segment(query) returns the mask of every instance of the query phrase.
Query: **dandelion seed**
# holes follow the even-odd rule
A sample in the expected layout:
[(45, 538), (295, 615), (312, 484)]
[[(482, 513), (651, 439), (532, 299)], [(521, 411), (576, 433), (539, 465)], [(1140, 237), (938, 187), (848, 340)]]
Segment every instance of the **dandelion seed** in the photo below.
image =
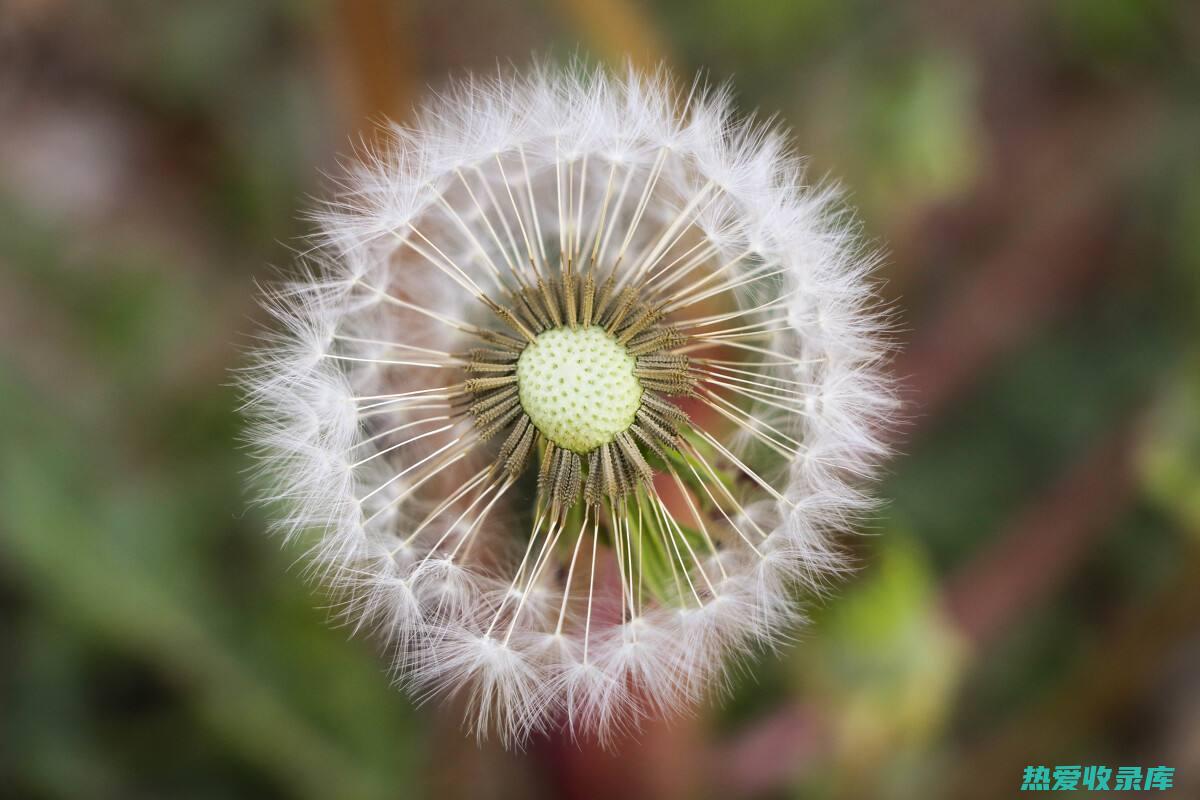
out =
[(690, 708), (748, 649), (778, 641), (798, 617), (791, 590), (797, 582), (819, 590), (841, 565), (829, 537), (870, 502), (857, 486), (885, 453), (878, 435), (894, 404), (882, 372), (883, 328), (867, 279), (874, 260), (862, 252), (828, 188), (808, 187), (777, 130), (732, 117), (726, 91), (678, 92), (667, 78), (574, 69), (467, 83), (428, 106), (413, 129), (395, 129), (392, 145), (350, 169), (338, 195), (318, 213), (320, 233), (304, 280), (272, 291), (267, 305), (283, 323), (244, 375), (265, 471), (290, 510), (278, 526), (289, 536), (314, 527), (322, 532), (312, 564), (346, 595), (345, 613), (355, 624), (377, 628), (395, 646), (396, 671), (418, 697), (459, 692), (470, 701), (469, 727), (518, 745), (534, 731), (558, 727), (603, 739), (653, 716)]

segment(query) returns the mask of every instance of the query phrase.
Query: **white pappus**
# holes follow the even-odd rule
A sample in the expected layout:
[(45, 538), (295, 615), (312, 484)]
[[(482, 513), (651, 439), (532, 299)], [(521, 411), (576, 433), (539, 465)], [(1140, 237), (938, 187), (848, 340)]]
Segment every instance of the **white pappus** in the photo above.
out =
[(419, 697), (464, 693), (472, 729), (518, 745), (533, 732), (559, 728), (604, 739), (645, 719), (689, 709), (743, 654), (784, 637), (799, 619), (797, 596), (820, 589), (844, 566), (831, 539), (871, 503), (861, 486), (887, 453), (882, 437), (896, 404), (883, 370), (887, 327), (869, 279), (876, 259), (861, 246), (833, 188), (806, 185), (800, 163), (777, 128), (734, 116), (728, 92), (676, 85), (664, 74), (614, 73), (577, 66), (460, 82), (346, 171), (333, 198), (317, 211), (319, 233), (298, 280), (268, 289), (266, 305), (278, 322), (242, 374), (255, 446), (286, 536), (318, 531), (311, 563), (343, 595), (346, 618), (378, 631), (394, 649), (396, 674)]

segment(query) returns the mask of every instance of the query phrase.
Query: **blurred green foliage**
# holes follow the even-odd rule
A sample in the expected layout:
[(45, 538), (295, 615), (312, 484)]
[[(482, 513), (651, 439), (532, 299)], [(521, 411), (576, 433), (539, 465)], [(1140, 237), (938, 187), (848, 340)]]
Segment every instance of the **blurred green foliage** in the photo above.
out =
[(372, 649), (325, 624), (316, 597), (297, 580), (289, 555), (261, 535), (263, 519), (243, 509), (242, 473), (248, 465), (237, 447), (236, 393), (215, 383), (201, 392), (155, 396), (173, 359), (204, 330), (203, 302), (185, 286), (161, 284), (169, 272), (114, 253), (106, 276), (55, 274), (52, 256), (42, 262), (43, 291), (67, 309), (82, 368), (105, 375), (106, 385), (90, 395), (68, 381), (56, 390), (39, 392), (8, 368), (1, 392), (4, 448), (0, 474), (5, 566), (26, 609), (10, 634), (12, 702), (6, 704), (6, 756), (24, 793), (72, 795), (89, 786), (88, 796), (212, 796), (234, 791), (248, 780), (297, 797), (389, 797), (409, 776), (418, 753), (407, 706), (391, 688)]

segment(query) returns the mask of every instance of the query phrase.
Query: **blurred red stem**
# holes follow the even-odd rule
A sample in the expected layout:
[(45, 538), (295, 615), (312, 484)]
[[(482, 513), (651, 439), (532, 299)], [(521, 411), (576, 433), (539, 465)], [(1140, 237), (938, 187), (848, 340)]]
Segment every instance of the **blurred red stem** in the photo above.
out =
[[(996, 538), (995, 544), (954, 574), (944, 591), (943, 602), (951, 621), (979, 650), (988, 646), (1033, 605), (1043, 600), (1059, 581), (1087, 556), (1089, 543), (1106, 530), (1106, 524), (1129, 503), (1135, 483), (1133, 467), (1141, 416), (1135, 416), (1086, 453), (1059, 481), (1021, 513)], [(828, 735), (809, 708), (795, 703), (759, 720), (722, 747), (708, 762), (722, 765), (722, 781), (729, 796), (752, 796), (785, 784), (818, 754)]]
[(1041, 498), (1016, 517), (991, 545), (951, 576), (944, 593), (944, 605), (955, 626), (977, 645), (987, 646), (1032, 606), (1043, 600), (1061, 578), (1087, 556), (1087, 546), (1129, 502), (1134, 486), (1133, 460), (1139, 425), (1136, 420), (1118, 428), (1067, 471), (1066, 475)]

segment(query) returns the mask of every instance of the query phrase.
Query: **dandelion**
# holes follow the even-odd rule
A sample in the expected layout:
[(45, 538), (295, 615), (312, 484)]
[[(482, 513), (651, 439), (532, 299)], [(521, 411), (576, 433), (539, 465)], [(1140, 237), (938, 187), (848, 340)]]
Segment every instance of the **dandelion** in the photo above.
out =
[(311, 563), (343, 594), (346, 618), (376, 630), (392, 644), (397, 677), (418, 696), (463, 695), (471, 729), (518, 745), (533, 732), (559, 727), (603, 739), (654, 716), (690, 709), (744, 654), (779, 641), (798, 620), (797, 590), (819, 590), (843, 565), (830, 539), (870, 502), (859, 487), (885, 453), (879, 434), (893, 404), (881, 371), (883, 328), (868, 279), (872, 267), (829, 187), (809, 187), (777, 129), (733, 117), (728, 92), (679, 88), (665, 77), (540, 67), (528, 77), (467, 81), (425, 107), (413, 128), (395, 128), (390, 145), (350, 167), (335, 198), (318, 211), (320, 233), (301, 280), (269, 291), (267, 305), (281, 323), (245, 374), (255, 423), (252, 435), (287, 512), (278, 525), (288, 535), (319, 529)]

